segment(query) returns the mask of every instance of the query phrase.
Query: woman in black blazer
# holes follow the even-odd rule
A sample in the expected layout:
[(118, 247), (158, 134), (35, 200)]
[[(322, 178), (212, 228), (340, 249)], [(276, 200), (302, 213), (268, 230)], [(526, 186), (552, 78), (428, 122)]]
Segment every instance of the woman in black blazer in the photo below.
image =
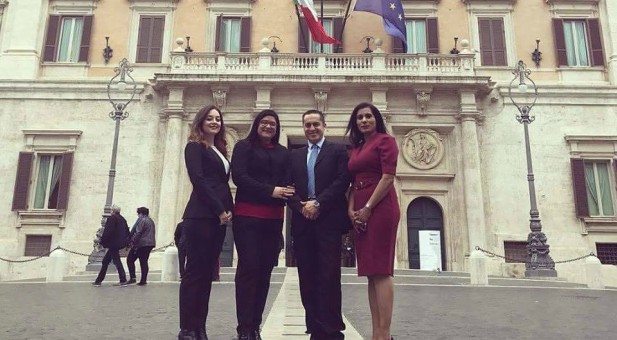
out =
[(237, 330), (239, 340), (260, 340), (260, 326), (269, 288), (272, 269), (277, 263), (281, 242), (285, 200), (294, 194), (294, 189), (289, 186), (289, 161), (287, 149), (279, 144), (280, 126), (278, 115), (272, 110), (265, 110), (257, 114), (247, 138), (238, 142), (234, 148), (232, 163), (232, 178), (237, 187), (233, 227), (234, 239), (238, 255), (238, 264), (235, 278), (236, 290), (236, 306), (238, 323)]
[(187, 255), (186, 268), (180, 286), (179, 296), (180, 326), (179, 340), (207, 339), (205, 326), (212, 283), (212, 273), (217, 263), (226, 232), (226, 224), (230, 222), (233, 202), (228, 182), (230, 170), (230, 164), (226, 157), (226, 149), (225, 130), (221, 111), (212, 105), (201, 109), (194, 118), (188, 143), (185, 148), (185, 162), (193, 190), (183, 216), (184, 221), (185, 247)]

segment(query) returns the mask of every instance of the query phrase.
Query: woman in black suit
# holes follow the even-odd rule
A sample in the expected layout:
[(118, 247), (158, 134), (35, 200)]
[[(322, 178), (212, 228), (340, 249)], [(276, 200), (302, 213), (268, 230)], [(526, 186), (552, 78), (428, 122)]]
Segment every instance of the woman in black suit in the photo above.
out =
[(278, 115), (272, 110), (265, 110), (257, 114), (247, 138), (238, 142), (234, 148), (232, 162), (233, 173), (232, 178), (237, 187), (234, 215), (233, 231), (238, 257), (238, 264), (235, 278), (236, 290), (236, 306), (238, 323), (237, 330), (239, 340), (260, 340), (260, 326), (269, 288), (272, 269), (277, 263), (282, 233), (285, 200), (294, 194), (294, 189), (289, 186), (289, 161), (287, 149), (279, 144), (280, 126)]
[(230, 169), (230, 164), (226, 157), (226, 149), (225, 130), (221, 111), (212, 105), (201, 109), (194, 118), (188, 143), (185, 148), (185, 162), (193, 190), (183, 216), (184, 221), (185, 247), (187, 255), (187, 262), (179, 293), (180, 327), (179, 340), (207, 339), (205, 326), (212, 283), (212, 274), (222, 248), (226, 230), (226, 224), (230, 222), (233, 202), (228, 182)]

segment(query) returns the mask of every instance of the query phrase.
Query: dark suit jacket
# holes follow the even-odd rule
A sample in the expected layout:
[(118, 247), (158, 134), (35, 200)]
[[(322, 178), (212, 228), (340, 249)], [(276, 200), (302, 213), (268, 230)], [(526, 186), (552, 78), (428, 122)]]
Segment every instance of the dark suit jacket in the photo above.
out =
[(230, 176), (226, 173), (223, 162), (212, 148), (207, 148), (202, 144), (194, 142), (189, 142), (185, 148), (185, 161), (189, 177), (193, 187), (193, 190), (184, 212), (183, 218), (218, 218), (221, 213), (225, 211), (231, 211), (233, 206), (233, 202), (228, 181)]
[(320, 215), (315, 222), (305, 219), (301, 212), (303, 207), (299, 202), (308, 200), (307, 146), (291, 151), (291, 182), (295, 184), (295, 195), (289, 199), (288, 203), (292, 210), (292, 228), (301, 228), (311, 223), (317, 223), (327, 228), (336, 228), (343, 233), (350, 229), (351, 225), (347, 213), (347, 206), (346, 193), (351, 181), (351, 177), (348, 170), (348, 155), (344, 145), (332, 143), (325, 140), (318, 155), (315, 166), (315, 183), (316, 199), (320, 204)]
[(127, 246), (130, 235), (127, 222), (125, 218), (119, 214), (112, 214), (107, 218), (103, 232), (101, 236), (100, 243), (103, 247), (108, 248), (123, 248)]

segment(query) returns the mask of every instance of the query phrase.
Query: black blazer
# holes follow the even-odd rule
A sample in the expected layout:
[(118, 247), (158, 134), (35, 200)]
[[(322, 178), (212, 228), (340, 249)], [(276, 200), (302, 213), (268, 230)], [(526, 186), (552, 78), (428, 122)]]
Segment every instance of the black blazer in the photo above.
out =
[(101, 236), (100, 243), (103, 247), (108, 248), (123, 248), (127, 246), (130, 235), (130, 233), (126, 219), (122, 215), (113, 213), (107, 218), (103, 232)]
[(271, 196), (275, 186), (287, 186), (289, 183), (289, 154), (287, 148), (278, 144), (271, 148), (266, 148), (256, 145), (245, 139), (238, 142), (234, 148), (232, 160), (232, 178), (237, 187), (236, 196), (236, 202), (242, 202), (266, 205), (281, 206), (285, 206), (285, 201)]
[[(320, 204), (320, 215), (315, 222), (330, 228), (338, 228), (342, 233), (351, 228), (351, 223), (348, 217), (346, 193), (349, 187), (351, 179), (348, 169), (348, 155), (344, 145), (329, 142), (325, 140), (316, 160), (315, 169), (315, 183), (316, 199)], [(295, 184), (295, 195), (289, 199), (288, 204), (292, 209), (292, 228), (300, 228), (313, 222), (305, 219), (301, 212), (303, 207), (299, 202), (308, 200), (307, 146), (291, 151), (291, 182)]]
[(184, 212), (183, 218), (218, 218), (221, 213), (225, 211), (231, 211), (233, 206), (233, 201), (229, 185), (229, 176), (226, 172), (223, 162), (212, 148), (213, 147), (206, 148), (203, 144), (195, 142), (189, 142), (185, 148), (185, 162), (188, 174), (193, 187), (193, 190)]

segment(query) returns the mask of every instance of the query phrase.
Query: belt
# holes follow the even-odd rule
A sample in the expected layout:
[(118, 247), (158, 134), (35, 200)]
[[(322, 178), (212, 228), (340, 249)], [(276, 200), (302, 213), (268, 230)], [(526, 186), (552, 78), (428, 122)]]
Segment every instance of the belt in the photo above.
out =
[(375, 184), (375, 182), (369, 181), (360, 181), (355, 183), (354, 183), (353, 187), (355, 190), (359, 190), (367, 188)]

